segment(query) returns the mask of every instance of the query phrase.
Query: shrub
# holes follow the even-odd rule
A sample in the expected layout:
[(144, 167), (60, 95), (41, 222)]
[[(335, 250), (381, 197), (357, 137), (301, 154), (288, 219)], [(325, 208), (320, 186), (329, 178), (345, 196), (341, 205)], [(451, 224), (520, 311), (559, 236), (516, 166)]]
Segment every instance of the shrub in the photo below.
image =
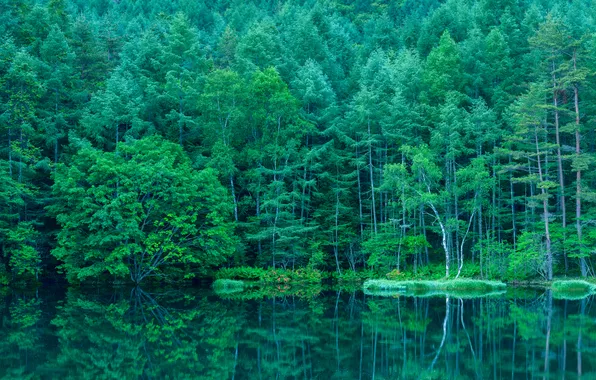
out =
[(291, 278), (285, 270), (281, 269), (273, 269), (265, 272), (262, 278), (262, 282), (269, 284), (279, 284), (277, 285), (285, 284), (289, 284)]
[(402, 272), (403, 274), (402, 280), (410, 279), (415, 280), (438, 280), (444, 278), (445, 274), (445, 268), (443, 264), (431, 264), (418, 267), (415, 273), (410, 270)]
[(511, 279), (521, 281), (539, 276), (546, 279), (546, 267), (542, 245), (542, 235), (535, 233), (525, 231), (519, 236), (517, 250), (512, 251), (509, 256), (508, 275)]
[(336, 272), (332, 273), (333, 278), (339, 283), (360, 283), (372, 277), (373, 273), (369, 271), (362, 271), (346, 270), (340, 274)]
[(0, 286), (4, 285), (5, 286), (9, 285), (10, 281), (10, 276), (6, 269), (6, 267), (2, 264), (0, 264)]
[(481, 273), (480, 272), (480, 268), (479, 264), (475, 263), (470, 263), (468, 262), (463, 266), (460, 275), (463, 279), (470, 278), (479, 277)]
[(405, 279), (405, 275), (397, 269), (395, 269), (385, 275), (388, 280), (396, 280)]
[(295, 270), (275, 269), (272, 269), (265, 271), (261, 279), (263, 283), (272, 284), (281, 284), (302, 283), (311, 283), (309, 284), (321, 283), (323, 276), (321, 271), (313, 269), (299, 269)]
[(313, 269), (299, 269), (289, 273), (291, 273), (291, 277), (294, 282), (305, 283), (309, 283), (313, 284), (322, 282), (323, 275), (321, 271)]

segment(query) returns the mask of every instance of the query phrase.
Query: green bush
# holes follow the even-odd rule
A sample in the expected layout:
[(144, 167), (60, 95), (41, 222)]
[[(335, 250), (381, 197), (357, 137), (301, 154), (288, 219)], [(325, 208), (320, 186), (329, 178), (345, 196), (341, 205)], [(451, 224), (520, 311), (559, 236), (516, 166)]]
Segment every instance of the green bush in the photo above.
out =
[(290, 284), (291, 278), (287, 271), (280, 269), (274, 269), (264, 272), (262, 279), (263, 282), (269, 284), (279, 284), (277, 285), (286, 284)]
[(9, 285), (10, 281), (10, 276), (6, 269), (5, 265), (1, 264), (0, 265), (0, 285), (4, 285), (5, 286)]
[(546, 267), (542, 245), (542, 235), (538, 233), (524, 231), (520, 236), (518, 240), (517, 250), (512, 250), (508, 257), (509, 258), (508, 269), (508, 277), (513, 280), (522, 281), (534, 278), (540, 276), (544, 277), (546, 271)]
[(441, 279), (445, 277), (445, 268), (444, 264), (431, 264), (418, 267), (415, 272), (410, 269), (403, 272), (403, 280), (437, 280)]
[(299, 269), (295, 270), (275, 269), (265, 270), (261, 280), (262, 282), (268, 284), (285, 284), (289, 285), (292, 283), (311, 283), (309, 284), (321, 283), (323, 276), (321, 271), (313, 269)]
[(369, 278), (373, 277), (373, 273), (370, 271), (361, 271), (345, 270), (340, 274), (336, 272), (333, 273), (332, 276), (335, 281), (342, 284), (349, 283), (361, 283)]
[(405, 274), (401, 272), (397, 269), (395, 269), (385, 275), (388, 280), (396, 280), (405, 279)]
[(475, 263), (474, 264), (470, 263), (465, 263), (462, 268), (460, 275), (460, 277), (464, 278), (470, 278), (479, 277), (480, 275), (480, 268), (479, 264)]
[(304, 283), (311, 283), (309, 284), (321, 283), (323, 278), (323, 274), (321, 271), (313, 269), (303, 269), (301, 268), (290, 272), (293, 282)]

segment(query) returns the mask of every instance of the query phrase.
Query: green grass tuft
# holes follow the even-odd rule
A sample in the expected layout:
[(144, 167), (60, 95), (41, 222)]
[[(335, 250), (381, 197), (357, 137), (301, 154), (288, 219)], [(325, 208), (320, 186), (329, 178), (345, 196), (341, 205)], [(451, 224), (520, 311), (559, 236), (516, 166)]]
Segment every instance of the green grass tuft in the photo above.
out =
[(553, 296), (560, 299), (579, 300), (596, 293), (596, 285), (582, 280), (562, 280), (558, 281), (554, 281), (551, 286), (553, 292)]
[(436, 281), (402, 281), (380, 280), (369, 280), (364, 283), (363, 288), (367, 294), (385, 295), (390, 296), (400, 294), (419, 296), (429, 296), (448, 295), (460, 298), (478, 297), (490, 295), (501, 294), (505, 291), (506, 286), (503, 282), (466, 279), (456, 279), (458, 280)]

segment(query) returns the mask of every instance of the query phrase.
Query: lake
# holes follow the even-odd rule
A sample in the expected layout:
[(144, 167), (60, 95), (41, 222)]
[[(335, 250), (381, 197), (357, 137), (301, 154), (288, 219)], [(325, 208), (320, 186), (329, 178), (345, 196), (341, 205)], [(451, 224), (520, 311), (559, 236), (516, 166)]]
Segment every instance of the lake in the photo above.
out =
[(134, 379), (138, 378), (205, 379), (491, 379), (596, 378), (596, 312), (592, 298), (577, 300), (557, 300), (544, 290), (516, 289), (495, 297), (464, 299), (442, 296), (423, 298), (402, 296), (384, 297), (366, 295), (359, 290), (319, 289), (284, 294), (284, 290), (218, 296), (208, 289), (155, 289), (107, 288), (71, 289), (53, 287), (30, 291), (4, 290), (1, 309), (2, 325), (0, 332), (0, 377), (10, 379), (30, 378), (51, 379)]

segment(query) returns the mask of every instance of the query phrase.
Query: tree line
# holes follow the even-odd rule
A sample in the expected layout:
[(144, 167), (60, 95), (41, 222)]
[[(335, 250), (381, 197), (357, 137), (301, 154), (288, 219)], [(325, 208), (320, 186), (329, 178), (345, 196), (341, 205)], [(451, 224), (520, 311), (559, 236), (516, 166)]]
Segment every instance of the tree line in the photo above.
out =
[(89, 280), (142, 281), (149, 277), (192, 278), (207, 275), (213, 268), (246, 266), (331, 271), (342, 277), (355, 271), (449, 277), (468, 276), (512, 280), (570, 275), (590, 276), (596, 236), (594, 73), (596, 66), (596, 8), (590, 0), (428, 0), (422, 1), (314, 0), (193, 1), (23, 0), (0, 2), (0, 93), (0, 230), (3, 283), (60, 273), (73, 283)]

